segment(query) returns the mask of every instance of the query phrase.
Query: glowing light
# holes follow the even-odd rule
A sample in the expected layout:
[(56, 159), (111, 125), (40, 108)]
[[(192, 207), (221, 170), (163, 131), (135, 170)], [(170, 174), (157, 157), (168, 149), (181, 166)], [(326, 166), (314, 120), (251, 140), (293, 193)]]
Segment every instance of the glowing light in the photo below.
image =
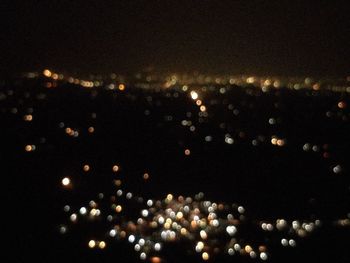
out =
[(143, 175), (143, 179), (146, 180), (150, 179), (149, 178), (149, 174), (148, 173), (144, 173)]
[(93, 248), (97, 245), (96, 244), (95, 240), (90, 240), (88, 243), (89, 248)]
[(140, 255), (140, 259), (143, 260), (145, 260), (147, 257), (146, 253), (144, 252), (143, 251)]
[(90, 166), (86, 164), (86, 165), (83, 166), (83, 170), (86, 172), (88, 172), (90, 170)]
[(63, 178), (61, 182), (63, 186), (68, 186), (70, 183), (70, 179), (68, 177), (64, 177), (66, 178)]
[(191, 150), (187, 149), (184, 151), (185, 155), (189, 156), (191, 152), (189, 151)]
[(268, 258), (267, 253), (263, 252), (260, 253), (260, 258), (263, 260), (267, 260)]
[(100, 249), (104, 249), (106, 247), (106, 243), (104, 241), (100, 241), (98, 245)]
[(109, 234), (111, 237), (115, 237), (117, 233), (115, 229), (111, 229), (113, 230), (110, 230)]
[(118, 88), (120, 91), (124, 91), (125, 89), (125, 85), (123, 84), (119, 84)]
[(32, 151), (33, 149), (32, 145), (26, 145), (25, 147), (25, 151), (28, 152)]
[(202, 255), (202, 259), (206, 261), (207, 260), (209, 260), (209, 254), (207, 252), (203, 252)]
[(226, 228), (226, 232), (231, 236), (232, 236), (237, 232), (237, 228), (234, 226), (227, 226)]
[(130, 235), (128, 238), (128, 240), (131, 244), (132, 243), (135, 241), (135, 236), (134, 235)]
[(113, 172), (118, 172), (119, 170), (119, 166), (118, 165), (114, 165), (112, 168)]
[(52, 74), (50, 70), (46, 69), (43, 71), (43, 74), (44, 76), (49, 78), (49, 76), (50, 78)]
[(122, 211), (122, 206), (118, 205), (117, 205), (115, 209), (116, 212), (119, 213)]
[(197, 100), (198, 98), (198, 93), (195, 91), (191, 91), (190, 93), (191, 97), (193, 100)]

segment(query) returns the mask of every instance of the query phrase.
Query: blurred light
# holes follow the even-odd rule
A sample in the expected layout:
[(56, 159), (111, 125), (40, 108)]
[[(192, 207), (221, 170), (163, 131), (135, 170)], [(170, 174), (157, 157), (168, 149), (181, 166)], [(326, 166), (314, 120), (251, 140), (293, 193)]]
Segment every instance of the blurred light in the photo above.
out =
[(67, 177), (66, 177), (62, 179), (62, 185), (64, 186), (68, 186), (70, 183), (70, 179)]
[(94, 248), (96, 246), (96, 242), (94, 240), (90, 240), (88, 244), (89, 248)]

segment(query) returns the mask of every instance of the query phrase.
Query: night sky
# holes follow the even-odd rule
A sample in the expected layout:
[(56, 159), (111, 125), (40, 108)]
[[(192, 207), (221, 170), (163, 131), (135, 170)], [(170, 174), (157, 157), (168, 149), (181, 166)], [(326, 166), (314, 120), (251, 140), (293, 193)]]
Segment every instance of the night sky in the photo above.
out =
[(350, 10), (346, 5), (346, 1), (174, 1), (91, 1), (53, 0), (51, 1), (1, 1), (0, 13), (1, 17), (0, 65), (3, 72), (18, 72), (26, 70), (40, 70), (45, 67), (53, 68), (57, 70), (82, 73), (108, 73), (113, 72), (130, 73), (152, 67), (160, 72), (192, 72), (196, 70), (209, 73), (220, 73), (274, 75), (348, 76), (350, 67)]

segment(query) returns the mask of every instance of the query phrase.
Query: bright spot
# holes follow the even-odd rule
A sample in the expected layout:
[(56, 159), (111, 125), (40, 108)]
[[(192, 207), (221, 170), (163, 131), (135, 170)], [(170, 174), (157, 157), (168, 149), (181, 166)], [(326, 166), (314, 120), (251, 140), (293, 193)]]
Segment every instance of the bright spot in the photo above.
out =
[(117, 172), (119, 170), (119, 166), (118, 165), (114, 165), (112, 168), (113, 172)]
[(161, 244), (160, 243), (156, 243), (154, 246), (154, 250), (156, 251), (160, 251), (161, 249)]
[(99, 242), (99, 245), (98, 245), (100, 249), (104, 249), (106, 247), (106, 243), (103, 241)]
[(140, 259), (143, 260), (145, 260), (147, 256), (146, 253), (142, 252), (140, 255)]
[(132, 243), (135, 241), (135, 236), (134, 235), (130, 235), (128, 238), (128, 240), (131, 244)]
[(265, 252), (261, 252), (260, 254), (260, 258), (263, 260), (267, 260), (268, 258), (267, 254)]
[(89, 248), (94, 248), (96, 246), (96, 242), (94, 240), (90, 240), (88, 244)]
[(234, 226), (227, 226), (226, 228), (226, 232), (231, 236), (232, 236), (237, 232), (237, 228)]
[(205, 253), (202, 253), (202, 256), (203, 260), (208, 260), (209, 258), (209, 254), (207, 252), (203, 252)]
[(111, 237), (115, 237), (117, 233), (115, 229), (111, 229), (113, 230), (110, 230), (109, 234)]
[(81, 207), (79, 211), (81, 213), (79, 214), (85, 215), (87, 213), (87, 209), (85, 207)]
[(144, 211), (143, 209), (141, 213), (143, 217), (147, 217), (149, 213), (148, 210), (144, 209)]
[(198, 93), (194, 91), (190, 91), (192, 92), (190, 94), (192, 99), (194, 100), (198, 99)]
[(62, 179), (62, 185), (64, 186), (68, 186), (70, 183), (70, 179), (67, 177), (66, 177)]

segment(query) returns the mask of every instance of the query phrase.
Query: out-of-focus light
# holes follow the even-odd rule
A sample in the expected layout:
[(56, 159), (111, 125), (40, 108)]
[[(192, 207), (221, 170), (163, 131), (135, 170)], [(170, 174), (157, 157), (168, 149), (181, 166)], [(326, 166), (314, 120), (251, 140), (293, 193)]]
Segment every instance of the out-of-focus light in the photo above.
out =
[(115, 209), (116, 212), (119, 213), (122, 211), (122, 206), (121, 205), (117, 205)]
[(88, 172), (90, 170), (90, 166), (86, 164), (86, 165), (83, 166), (83, 170), (86, 172)]
[(260, 258), (263, 260), (267, 260), (268, 258), (267, 254), (265, 252), (261, 252), (260, 254)]
[(338, 107), (341, 109), (345, 109), (346, 107), (347, 106), (345, 101), (342, 101), (338, 102)]
[(118, 165), (114, 165), (112, 168), (113, 172), (118, 172), (119, 170), (119, 166)]
[(185, 155), (189, 156), (191, 153), (189, 149), (185, 149), (185, 152), (184, 150)]
[(161, 258), (159, 257), (152, 257), (151, 259), (151, 263), (160, 263), (161, 262)]
[(51, 71), (47, 69), (46, 68), (43, 72), (43, 75), (46, 77), (51, 77), (52, 75)]
[(70, 179), (68, 177), (64, 177), (66, 178), (63, 178), (61, 182), (63, 186), (66, 186), (70, 185)]
[(95, 240), (90, 240), (88, 243), (89, 248), (93, 248), (97, 245), (96, 244)]
[(104, 249), (106, 247), (106, 243), (104, 241), (100, 241), (98, 245), (100, 249)]
[(115, 229), (111, 229), (113, 230), (110, 230), (109, 234), (111, 237), (115, 237), (117, 233)]
[(206, 261), (209, 260), (209, 254), (207, 252), (203, 252), (202, 255), (202, 259)]
[(134, 235), (130, 235), (128, 238), (128, 240), (131, 244), (132, 243), (135, 241), (135, 236)]
[(143, 175), (143, 179), (146, 180), (150, 179), (149, 178), (149, 174), (148, 173), (144, 173)]
[(140, 259), (143, 260), (145, 260), (147, 257), (146, 253), (144, 252), (143, 251), (140, 255)]
[(197, 100), (198, 98), (198, 93), (195, 91), (191, 91), (190, 93), (191, 97), (193, 100)]
[(119, 84), (118, 88), (120, 91), (124, 91), (125, 89), (125, 85), (123, 84)]

